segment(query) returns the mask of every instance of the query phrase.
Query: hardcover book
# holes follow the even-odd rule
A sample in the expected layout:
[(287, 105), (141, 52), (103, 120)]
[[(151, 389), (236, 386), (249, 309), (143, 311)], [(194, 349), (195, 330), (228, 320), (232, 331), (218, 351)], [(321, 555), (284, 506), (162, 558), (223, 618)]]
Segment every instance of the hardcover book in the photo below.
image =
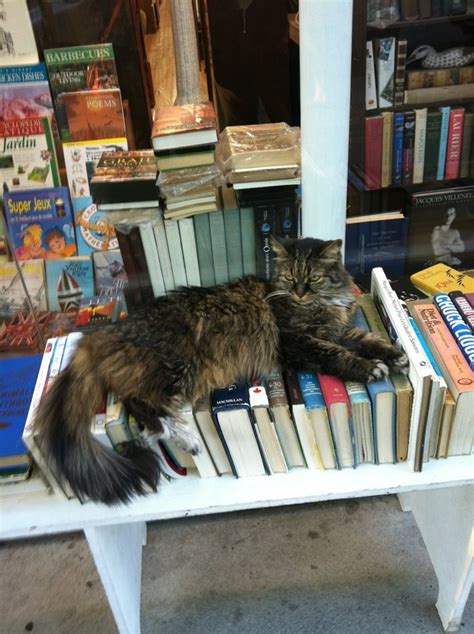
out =
[(152, 150), (136, 150), (132, 151), (122, 151), (104, 152), (98, 162), (90, 182), (91, 193), (95, 203), (102, 209), (110, 209), (120, 203), (126, 203), (126, 207), (135, 207), (139, 203), (145, 201), (152, 201), (157, 203), (157, 190), (156, 186), (157, 170), (156, 158)]
[(75, 321), (75, 329), (79, 330), (88, 326), (100, 327), (102, 325), (108, 325), (117, 321), (120, 309), (120, 299), (116, 296), (102, 296), (82, 297)]
[(0, 67), (0, 120), (6, 121), (19, 119), (48, 117), (52, 123), (53, 130), (55, 125), (54, 110), (45, 65), (41, 63), (33, 65), (9, 67)]
[(120, 89), (114, 88), (89, 91), (80, 91), (64, 93), (62, 98), (64, 103), (68, 124), (68, 140), (75, 141), (97, 140), (99, 139), (125, 137), (126, 135), (121, 95)]
[(155, 151), (199, 145), (204, 145), (217, 142), (216, 119), (214, 108), (211, 102), (202, 102), (204, 103), (189, 104), (159, 108), (156, 112), (152, 130), (152, 144)]
[(382, 164), (383, 130), (383, 118), (381, 114), (377, 116), (369, 117), (365, 118), (365, 141), (364, 164), (365, 184), (368, 191), (381, 188)]
[(433, 69), (424, 69), (408, 70), (406, 74), (406, 86), (407, 90), (423, 88), (447, 86), (463, 84), (474, 83), (474, 66), (467, 66)]
[(15, 119), (0, 121), (0, 182), (3, 186), (3, 191), (12, 191), (18, 189), (60, 186), (60, 180), (55, 149), (49, 117), (33, 118)]
[(426, 182), (435, 181), (437, 176), (438, 163), (439, 157), (439, 150), (441, 134), (441, 122), (442, 116), (440, 111), (429, 111), (427, 115), (426, 128), (426, 139), (424, 161), (424, 179)]
[(372, 214), (364, 216), (349, 217), (346, 222), (345, 257), (345, 268), (354, 276), (367, 274), (376, 266), (382, 266), (388, 274), (399, 275), (404, 273), (407, 242), (408, 219), (398, 212), (388, 212), (384, 214)]
[(427, 295), (433, 295), (440, 292), (449, 293), (455, 291), (461, 291), (464, 295), (474, 291), (474, 278), (471, 277), (443, 263), (442, 262), (412, 274), (410, 279), (414, 286), (420, 289)]
[[(2, 316), (12, 315), (18, 311), (29, 312), (29, 307), (22, 282), (15, 262), (5, 262), (0, 264), (0, 320)], [(43, 311), (47, 310), (43, 261), (39, 260), (26, 260), (18, 263), (24, 281), (27, 288), (28, 294), (34, 309), (38, 311)]]
[(450, 189), (438, 190), (415, 193), (411, 195), (410, 205), (408, 239), (407, 272), (412, 273), (440, 262), (459, 269), (474, 267), (474, 185)]
[(408, 44), (406, 39), (399, 39), (397, 42), (397, 46), (395, 70), (395, 84), (394, 105), (397, 106), (403, 105), (404, 101), (405, 77), (406, 68), (407, 48)]
[(413, 183), (418, 184), (423, 182), (424, 178), (425, 149), (426, 143), (426, 134), (427, 118), (428, 112), (427, 108), (422, 108), (420, 109), (415, 109), (415, 131), (414, 146), (413, 169)]
[(472, 333), (474, 333), (474, 307), (472, 307), (468, 300), (462, 292), (458, 291), (453, 291), (449, 293), (450, 300), (452, 300), (464, 321), (470, 328)]
[(105, 43), (101, 44), (50, 49), (44, 49), (44, 56), (57, 115), (62, 140), (69, 140), (68, 122), (63, 101), (63, 94), (69, 92), (115, 88), (119, 88), (119, 84), (112, 44)]
[(437, 174), (436, 179), (441, 182), (445, 177), (445, 171), (447, 147), (449, 125), (451, 108), (448, 106), (444, 106), (439, 108), (441, 115), (440, 146), (439, 148)]
[(22, 190), (5, 194), (3, 202), (6, 219), (16, 257), (20, 260), (35, 259), (59, 259), (75, 255), (77, 251), (76, 247), (74, 226), (68, 189), (61, 187), (32, 190)]
[[(127, 150), (128, 145), (125, 137), (115, 139), (111, 138), (87, 141), (63, 143), (63, 150), (68, 183), (72, 199), (91, 197), (90, 186), (90, 181), (95, 170), (96, 165), (104, 152), (115, 152)], [(89, 204), (95, 202), (90, 198)]]
[(405, 116), (403, 112), (396, 112), (394, 115), (393, 148), (392, 165), (392, 181), (394, 186), (399, 186), (402, 184), (403, 172), (403, 156), (404, 134), (404, 122)]
[(449, 329), (466, 360), (470, 369), (474, 371), (474, 337), (469, 326), (465, 322), (459, 313), (457, 308), (449, 296), (445, 293), (437, 293), (433, 298), (434, 303), (439, 312)]
[(383, 120), (382, 158), (381, 187), (389, 187), (392, 181), (393, 135), (393, 124), (394, 112), (385, 112), (382, 114)]
[(409, 185), (413, 183), (414, 152), (415, 140), (415, 134), (416, 116), (414, 111), (408, 111), (405, 113), (404, 124), (403, 157), (403, 168), (402, 183), (405, 185)]
[(41, 362), (42, 355), (32, 355), (2, 360), (0, 375), (0, 473), (7, 471), (18, 471), (28, 469), (31, 464), (31, 460), (22, 438), (30, 404)]
[(328, 411), (329, 419), (337, 457), (337, 461), (340, 468), (356, 467), (355, 444), (354, 433), (351, 418), (351, 412), (350, 401), (344, 384), (339, 378), (327, 375), (318, 374), (317, 375), (320, 385), (323, 397)]
[(464, 108), (451, 108), (448, 134), (445, 173), (445, 179), (448, 180), (459, 178), (463, 133), (465, 112)]
[(38, 53), (27, 4), (27, 0), (3, 0), (0, 4), (1, 31), (0, 58), (0, 66), (18, 66), (28, 64), (34, 64), (38, 63)]
[(66, 312), (75, 311), (79, 309), (81, 302), (84, 298), (92, 298), (95, 294), (92, 262), (90, 257), (81, 257), (80, 256), (61, 260), (48, 260), (45, 264), (47, 289), (48, 306), (50, 311)]

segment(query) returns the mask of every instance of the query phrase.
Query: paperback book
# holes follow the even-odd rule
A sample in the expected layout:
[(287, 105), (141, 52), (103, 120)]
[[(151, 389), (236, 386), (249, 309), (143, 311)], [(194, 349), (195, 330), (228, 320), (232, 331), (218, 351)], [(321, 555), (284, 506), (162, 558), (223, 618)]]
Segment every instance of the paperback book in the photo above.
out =
[(62, 98), (65, 108), (69, 133), (67, 141), (81, 141), (123, 137), (126, 136), (124, 116), (120, 89), (116, 88), (87, 91), (80, 91), (64, 93)]
[(76, 247), (74, 226), (68, 189), (63, 187), (32, 190), (23, 190), (4, 194), (4, 209), (8, 228), (17, 260), (40, 259), (59, 259), (75, 255), (77, 251)]
[(50, 311), (67, 312), (78, 310), (83, 298), (92, 298), (95, 294), (92, 262), (90, 257), (75, 257), (62, 260), (48, 261), (45, 262), (48, 305)]
[(38, 53), (28, 8), (27, 0), (3, 0), (0, 4), (1, 33), (0, 38), (0, 66), (17, 66), (27, 64), (34, 64), (38, 63)]
[(3, 191), (11, 191), (17, 189), (34, 188), (60, 186), (60, 180), (55, 149), (49, 117), (41, 118), (31, 118), (15, 119), (0, 121), (0, 182), (3, 186)]
[(70, 136), (63, 98), (64, 93), (115, 88), (119, 88), (119, 84), (112, 43), (49, 49), (43, 50), (52, 93), (55, 102), (59, 128), (62, 140), (68, 140)]
[(0, 120), (4, 121), (35, 117), (48, 117), (52, 123), (53, 130), (55, 125), (54, 110), (45, 65), (41, 63), (32, 65), (8, 67), (0, 67), (0, 101), (1, 105)]
[(128, 282), (127, 275), (124, 266), (122, 255), (119, 249), (104, 251), (99, 251), (92, 253), (92, 258), (95, 277), (96, 290), (99, 295), (113, 295), (123, 292)]
[(438, 263), (443, 263), (451, 267), (462, 269), (474, 267), (474, 186), (465, 186), (451, 189), (414, 193), (411, 197), (409, 218), (408, 241), (407, 271), (412, 273)]
[[(29, 307), (20, 275), (15, 262), (5, 262), (0, 264), (0, 320), (3, 316), (12, 315), (19, 311), (27, 312)], [(25, 284), (33, 307), (38, 311), (47, 311), (44, 272), (44, 263), (40, 260), (26, 260), (18, 263)]]

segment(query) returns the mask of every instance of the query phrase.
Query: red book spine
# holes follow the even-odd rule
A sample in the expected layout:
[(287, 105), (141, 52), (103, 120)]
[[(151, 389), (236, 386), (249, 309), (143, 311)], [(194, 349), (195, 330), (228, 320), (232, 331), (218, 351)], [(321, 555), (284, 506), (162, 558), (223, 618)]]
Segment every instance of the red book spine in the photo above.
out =
[(365, 121), (365, 148), (364, 161), (365, 183), (367, 190), (381, 189), (382, 155), (383, 125), (383, 116), (377, 116), (375, 117), (367, 117)]
[(446, 160), (445, 179), (447, 180), (459, 178), (461, 154), (462, 150), (462, 142), (465, 112), (463, 108), (457, 108), (451, 110), (449, 122)]
[(335, 403), (346, 403), (348, 410), (350, 413), (350, 400), (345, 386), (342, 380), (334, 376), (321, 374), (318, 373), (318, 378), (320, 382), (321, 391), (325, 402), (328, 408)]

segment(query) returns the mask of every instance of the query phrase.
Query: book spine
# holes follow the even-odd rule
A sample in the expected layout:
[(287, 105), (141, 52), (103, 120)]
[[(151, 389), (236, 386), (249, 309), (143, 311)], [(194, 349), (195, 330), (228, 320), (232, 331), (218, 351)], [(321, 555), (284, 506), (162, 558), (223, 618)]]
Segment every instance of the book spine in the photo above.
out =
[(405, 104), (413, 106), (423, 104), (435, 104), (444, 101), (453, 101), (463, 99), (472, 99), (474, 96), (474, 86), (471, 82), (466, 84), (456, 84), (444, 86), (424, 88), (419, 89), (405, 90)]
[(256, 275), (256, 253), (255, 230), (254, 211), (252, 207), (240, 207), (240, 228), (242, 240), (242, 249), (243, 271), (244, 275)]
[(393, 153), (392, 164), (393, 174), (392, 179), (393, 185), (398, 186), (402, 185), (403, 169), (403, 153), (404, 131), (404, 122), (405, 116), (403, 112), (396, 112), (394, 115), (393, 148)]
[(403, 105), (404, 101), (405, 80), (405, 76), (407, 53), (407, 40), (401, 38), (397, 43), (397, 50), (395, 70), (395, 84), (394, 105), (399, 106)]
[(126, 228), (116, 224), (115, 230), (128, 280), (128, 284), (124, 289), (124, 294), (128, 310), (131, 312), (136, 308), (142, 305), (143, 301), (139, 284), (139, 277), (135, 261), (132, 252), (129, 233)]
[(394, 104), (394, 87), (395, 65), (395, 37), (380, 38), (375, 40), (375, 60), (377, 80), (377, 90), (378, 104), (380, 108), (392, 107)]
[(418, 0), (400, 0), (400, 5), (401, 15), (403, 20), (414, 20), (418, 19), (419, 15), (418, 6)]
[(460, 315), (464, 320), (469, 327), (474, 334), (474, 309), (469, 302), (462, 292), (458, 291), (455, 291), (448, 293), (448, 295), (455, 305)]
[(461, 155), (464, 121), (464, 108), (457, 108), (452, 110), (451, 109), (448, 135), (445, 174), (445, 180), (457, 179), (459, 176)]
[(419, 14), (420, 19), (426, 19), (431, 17), (431, 0), (418, 0)]
[(157, 249), (152, 226), (151, 223), (139, 224), (139, 230), (149, 274), (153, 292), (154, 298), (165, 294), (165, 289), (163, 277)]
[(449, 86), (473, 83), (474, 79), (474, 67), (469, 66), (465, 67), (457, 67), (438, 69), (427, 69), (408, 71), (406, 79), (406, 89), (409, 90)]
[(377, 99), (375, 72), (374, 57), (373, 44), (370, 40), (366, 42), (366, 91), (365, 96), (366, 110), (376, 109), (378, 104)]
[(450, 106), (440, 107), (440, 111), (442, 116), (441, 122), (440, 139), (437, 173), (436, 179), (440, 181), (444, 180), (445, 176), (446, 157), (447, 149), (448, 135), (450, 116)]
[(298, 204), (296, 197), (288, 200), (277, 202), (275, 206), (275, 232), (276, 236), (286, 239), (293, 239), (297, 238), (298, 232)]
[(426, 139), (424, 163), (424, 180), (428, 182), (436, 180), (438, 162), (441, 125), (441, 113), (439, 112), (433, 111), (428, 113), (426, 127)]
[(229, 280), (237, 279), (243, 276), (242, 243), (240, 225), (240, 214), (237, 207), (232, 209), (226, 209), (223, 213), (224, 218), (225, 238)]
[(209, 219), (209, 213), (202, 213), (194, 216), (193, 218), (195, 233), (201, 283), (203, 287), (215, 286), (215, 280), (210, 228)]
[(158, 255), (160, 261), (163, 278), (164, 287), (166, 292), (174, 290), (175, 286), (171, 261), (163, 217), (160, 210), (153, 224), (153, 228)]
[(393, 136), (393, 113), (391, 112), (382, 113), (383, 121), (382, 159), (381, 188), (390, 187), (392, 180), (392, 158)]
[(210, 212), (209, 217), (214, 270), (216, 284), (223, 284), (229, 282), (229, 274), (227, 260), (227, 256), (225, 236), (225, 229), (223, 212), (218, 210), (216, 211)]
[[(323, 375), (318, 373), (317, 375), (323, 396), (325, 402), (329, 413), (329, 419), (331, 427), (339, 468), (356, 466), (356, 459), (355, 440), (351, 414), (350, 401), (344, 383), (339, 379), (333, 376)], [(336, 428), (331, 409), (335, 403), (344, 403), (347, 408), (347, 427), (341, 425)]]
[(141, 238), (139, 226), (132, 226), (130, 230), (130, 242), (134, 259), (137, 267), (138, 277), (138, 281), (142, 298), (145, 303), (151, 303), (154, 299), (154, 295), (143, 244)]
[(186, 272), (180, 237), (178, 224), (177, 220), (171, 219), (165, 219), (164, 222), (165, 229), (168, 245), (174, 281), (176, 287), (187, 286), (187, 281)]
[(189, 286), (201, 286), (201, 281), (199, 271), (199, 266), (193, 220), (192, 216), (187, 218), (183, 218), (178, 220), (179, 229), (184, 260), (185, 264), (187, 282)]
[(468, 325), (464, 322), (457, 309), (448, 295), (444, 293), (439, 293), (433, 296), (434, 303), (452, 334), (465, 358), (471, 370), (474, 370), (474, 337)]
[(373, 190), (380, 189), (381, 185), (382, 146), (383, 144), (383, 120), (382, 116), (377, 116), (373, 117), (367, 117), (365, 121), (365, 144), (364, 161), (365, 183), (367, 190)]
[(403, 170), (402, 183), (405, 185), (409, 185), (413, 183), (414, 150), (415, 136), (415, 128), (416, 116), (414, 111), (409, 111), (405, 113), (404, 128), (403, 159)]
[(413, 173), (413, 183), (416, 184), (422, 183), (424, 179), (424, 167), (425, 157), (426, 135), (427, 115), (428, 113), (427, 108), (415, 109), (415, 129), (414, 150)]
[(271, 280), (272, 272), (272, 251), (270, 241), (270, 235), (275, 232), (275, 206), (270, 203), (262, 205), (259, 204), (254, 207), (255, 231), (256, 261), (256, 275), (260, 278), (267, 281)]
[(469, 177), (470, 169), (470, 163), (474, 163), (474, 156), (471, 157), (473, 147), (474, 125), (474, 112), (466, 112), (464, 120), (464, 129), (462, 139), (462, 146), (460, 168), (459, 177), (464, 178)]

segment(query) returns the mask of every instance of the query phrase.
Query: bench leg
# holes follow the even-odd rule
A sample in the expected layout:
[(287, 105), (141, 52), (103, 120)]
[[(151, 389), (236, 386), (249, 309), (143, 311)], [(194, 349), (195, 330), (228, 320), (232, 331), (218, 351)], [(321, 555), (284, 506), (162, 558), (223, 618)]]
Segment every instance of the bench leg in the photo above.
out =
[(419, 528), (438, 579), (439, 592), (436, 606), (443, 625), (446, 631), (454, 631), (459, 628), (467, 599), (474, 580), (474, 486), (461, 486), (418, 491), (400, 494), (402, 509), (411, 508)]
[(146, 522), (137, 522), (136, 523), (86, 528), (84, 531), (115, 620), (118, 630), (120, 634), (140, 634), (140, 627), (141, 572), (142, 566), (142, 548), (146, 542)]

